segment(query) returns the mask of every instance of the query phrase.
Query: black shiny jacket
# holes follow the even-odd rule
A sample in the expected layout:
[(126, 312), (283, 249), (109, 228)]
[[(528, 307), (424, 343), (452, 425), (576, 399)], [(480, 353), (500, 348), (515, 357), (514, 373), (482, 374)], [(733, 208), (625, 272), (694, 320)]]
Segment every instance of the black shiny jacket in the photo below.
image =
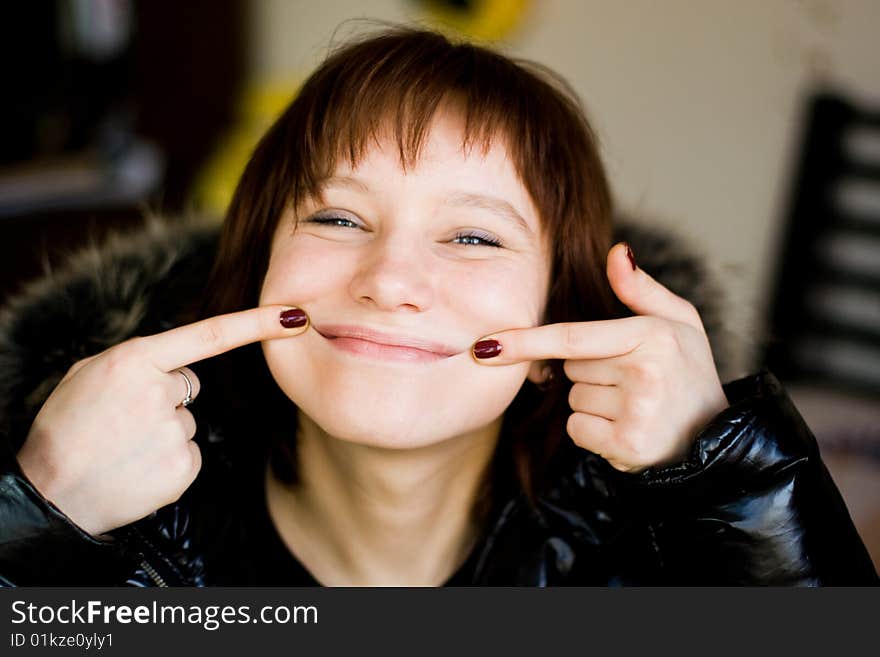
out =
[[(500, 501), (479, 546), (473, 584), (498, 586), (623, 585), (877, 585), (877, 573), (819, 453), (815, 438), (772, 373), (766, 370), (724, 384), (730, 406), (699, 430), (687, 462), (634, 475), (617, 472), (599, 457), (568, 443), (536, 508), (514, 488)], [(4, 438), (0, 446), (0, 583), (9, 586), (209, 586), (218, 581), (209, 546), (221, 544), (233, 551), (246, 540), (225, 512), (236, 494), (236, 483), (248, 481), (220, 425), (202, 421), (197, 439), (203, 452), (203, 467), (195, 483), (178, 501), (99, 539), (86, 534), (35, 489), (20, 471), (15, 456), (37, 409), (72, 362), (132, 335), (147, 334), (186, 320), (185, 300), (197, 291), (214, 243), (214, 230), (154, 229), (152, 233), (81, 256), (64, 276), (39, 283), (10, 305), (0, 323), (0, 416)], [(626, 236), (639, 254), (640, 264), (674, 291), (693, 300), (710, 332), (713, 315), (697, 288), (676, 291), (674, 280), (682, 262), (667, 275), (650, 258), (648, 236), (629, 232)], [(65, 319), (67, 331), (47, 329)]]

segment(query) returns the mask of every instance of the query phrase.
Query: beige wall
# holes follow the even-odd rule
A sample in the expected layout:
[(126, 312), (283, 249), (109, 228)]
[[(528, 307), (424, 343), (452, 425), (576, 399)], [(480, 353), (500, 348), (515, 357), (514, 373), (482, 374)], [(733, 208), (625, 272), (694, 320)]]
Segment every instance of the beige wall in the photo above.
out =
[[(813, 81), (826, 78), (859, 97), (880, 101), (877, 28), (880, 24), (880, 1), (712, 0), (535, 0), (528, 23), (502, 47), (508, 52), (540, 61), (566, 75), (581, 95), (603, 142), (604, 154), (620, 206), (641, 217), (678, 226), (709, 256), (726, 283), (730, 302), (730, 328), (742, 342), (739, 364), (727, 377), (747, 373), (753, 366), (752, 342), (761, 329), (762, 310), (785, 205), (802, 97)], [(407, 21), (414, 5), (406, 0), (338, 0), (312, 1), (263, 0), (253, 3), (253, 75), (258, 81), (300, 76), (318, 63), (339, 23), (355, 16)]]

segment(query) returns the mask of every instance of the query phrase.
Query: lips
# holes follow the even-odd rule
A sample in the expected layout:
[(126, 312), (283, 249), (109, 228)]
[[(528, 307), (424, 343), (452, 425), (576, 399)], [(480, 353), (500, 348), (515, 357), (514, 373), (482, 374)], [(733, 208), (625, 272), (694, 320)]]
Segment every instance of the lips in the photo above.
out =
[(314, 325), (315, 330), (334, 345), (342, 350), (383, 359), (410, 361), (420, 361), (435, 360), (450, 357), (462, 351), (451, 346), (412, 335), (397, 334), (357, 325), (325, 325)]

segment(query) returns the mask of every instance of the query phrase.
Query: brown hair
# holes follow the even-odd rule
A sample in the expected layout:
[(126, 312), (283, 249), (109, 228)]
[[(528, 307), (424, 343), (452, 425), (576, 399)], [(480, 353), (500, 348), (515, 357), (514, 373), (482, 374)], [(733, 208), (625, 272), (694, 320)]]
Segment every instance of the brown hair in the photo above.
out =
[[(419, 150), (438, 105), (453, 102), (465, 118), (464, 148), (478, 141), (486, 150), (494, 138), (503, 139), (519, 177), (531, 196), (550, 241), (552, 265), (544, 323), (605, 319), (619, 316), (621, 308), (607, 282), (605, 264), (612, 237), (610, 193), (594, 135), (575, 92), (560, 76), (540, 64), (512, 58), (472, 43), (455, 43), (441, 34), (417, 28), (396, 26), (349, 42), (334, 51), (306, 81), (292, 103), (259, 142), (237, 186), (223, 229), (209, 288), (213, 295), (204, 315), (235, 311), (256, 305), (267, 266), (273, 234), (283, 210), (321, 193), (321, 184), (343, 156), (355, 167), (371, 140), (387, 129), (396, 142), (404, 170), (417, 162)], [(481, 499), (487, 508), (495, 479), (505, 475), (515, 478), (533, 503), (539, 493), (552, 458), (566, 435), (569, 384), (559, 362), (552, 362), (553, 382), (545, 390), (526, 383), (505, 413), (501, 439)], [(282, 480), (295, 481), (295, 451), (289, 431), (270, 439), (269, 452), (273, 470)], [(236, 388), (231, 398), (239, 401), (258, 389), (250, 379), (247, 391)], [(251, 359), (260, 361), (264, 380), (271, 387), (264, 361), (251, 353)]]

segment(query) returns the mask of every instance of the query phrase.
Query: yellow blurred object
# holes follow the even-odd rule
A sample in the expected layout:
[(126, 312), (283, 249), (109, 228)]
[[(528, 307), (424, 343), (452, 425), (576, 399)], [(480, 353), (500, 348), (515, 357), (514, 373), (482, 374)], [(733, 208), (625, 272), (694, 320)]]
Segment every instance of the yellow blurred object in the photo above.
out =
[(300, 86), (300, 82), (264, 84), (251, 87), (240, 99), (239, 118), (230, 131), (222, 140), (197, 177), (194, 187), (193, 203), (199, 211), (212, 216), (222, 217), (225, 213), (239, 179), (252, 152), (259, 140), (295, 96)]
[(453, 30), (464, 36), (477, 40), (487, 42), (497, 41), (510, 35), (522, 22), (531, 4), (531, 0), (472, 0), (468, 2), (452, 2), (448, 0), (421, 0), (420, 4), (426, 11), (430, 21), (443, 31)]
[[(297, 93), (302, 81), (255, 85), (245, 92), (240, 101), (239, 118), (230, 131), (222, 140), (197, 177), (193, 188), (192, 203), (198, 211), (220, 217), (224, 215), (243, 170), (256, 144)], [(439, 0), (421, 0), (420, 4), (427, 14), (427, 20), (438, 30), (453, 38), (461, 37), (487, 42), (500, 40), (510, 35), (522, 22), (531, 4), (531, 0), (472, 0), (468, 2), (455, 2)]]

